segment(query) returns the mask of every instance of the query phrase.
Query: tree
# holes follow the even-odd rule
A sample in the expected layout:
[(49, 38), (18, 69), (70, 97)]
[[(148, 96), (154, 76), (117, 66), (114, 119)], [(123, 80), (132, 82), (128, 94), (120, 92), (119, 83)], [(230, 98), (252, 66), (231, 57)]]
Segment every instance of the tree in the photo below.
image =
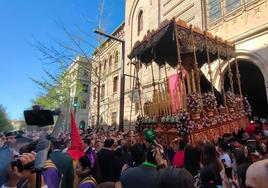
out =
[[(40, 52), (42, 57), (41, 59), (47, 66), (53, 65), (60, 73), (64, 72), (65, 76), (69, 74), (66, 70), (75, 59), (79, 56), (85, 58), (85, 63), (80, 66), (83, 70), (88, 71), (90, 76), (94, 77), (94, 79), (90, 79), (91, 81), (91, 85), (94, 85), (97, 89), (97, 111), (96, 124), (99, 125), (100, 121), (100, 114), (101, 82), (106, 78), (98, 71), (97, 67), (101, 60), (99, 53), (98, 52), (105, 46), (99, 46), (103, 41), (101, 36), (97, 36), (93, 34), (93, 32), (88, 33), (84, 31), (78, 27), (77, 28), (79, 34), (74, 34), (67, 29), (63, 23), (59, 22), (58, 24), (60, 28), (64, 33), (67, 38), (66, 43), (55, 41), (53, 45), (48, 46), (37, 40), (35, 40), (34, 47)], [(32, 102), (36, 103), (41, 104), (48, 108), (56, 107), (59, 104), (64, 104), (70, 102), (69, 95), (68, 86), (72, 84), (72, 80), (69, 84), (62, 84), (65, 86), (61, 88), (61, 84), (57, 84), (44, 80), (40, 81), (32, 79), (35, 83), (41, 87), (45, 92), (42, 93)], [(97, 24), (94, 24), (94, 28), (99, 30), (104, 31), (103, 22), (104, 0), (99, 0), (99, 13), (97, 16)], [(57, 78), (49, 71), (45, 71), (48, 77), (57, 83), (61, 83), (61, 80), (65, 80)], [(87, 24), (90, 21), (86, 20)], [(59, 85), (61, 89), (59, 91)], [(92, 50), (94, 52), (92, 55)]]
[[(58, 76), (55, 76), (51, 74), (46, 70), (44, 70), (49, 79), (50, 80), (45, 80), (39, 81), (35, 79), (31, 78), (31, 79), (34, 83), (38, 85), (42, 92), (37, 98), (32, 101), (33, 104), (38, 104), (50, 109), (57, 108), (71, 109), (70, 108), (71, 97), (70, 94), (72, 85), (75, 81), (76, 93), (79, 93), (81, 90), (81, 85), (78, 78), (73, 78), (73, 74), (71, 74), (67, 71), (65, 71)], [(72, 70), (75, 71), (77, 70)]]
[(6, 110), (1, 104), (0, 107), (0, 132), (11, 130), (12, 128), (10, 121), (9, 122), (7, 115)]
[[(61, 109), (62, 113), (66, 114), (65, 115), (65, 125), (69, 125), (69, 118), (68, 114), (73, 107), (73, 102), (74, 98), (79, 97), (79, 95), (82, 89), (82, 87), (78, 78), (80, 77), (76, 74), (80, 74), (80, 71), (76, 69), (71, 69), (73, 70), (63, 70), (63, 72), (58, 75), (52, 75), (49, 71), (45, 70), (44, 71), (46, 74), (48, 78), (41, 81), (31, 78), (31, 79), (41, 90), (42, 91), (40, 95), (32, 101), (33, 106), (34, 105), (40, 105), (48, 109), (62, 108)], [(71, 90), (75, 91), (75, 95), (73, 97), (71, 94)], [(64, 128), (68, 129), (67, 126)]]

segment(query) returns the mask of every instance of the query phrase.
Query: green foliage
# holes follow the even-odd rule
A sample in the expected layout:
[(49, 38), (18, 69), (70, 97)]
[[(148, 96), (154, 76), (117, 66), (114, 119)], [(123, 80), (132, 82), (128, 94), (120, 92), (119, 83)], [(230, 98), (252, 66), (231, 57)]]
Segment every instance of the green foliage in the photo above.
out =
[(6, 110), (1, 104), (0, 107), (0, 132), (7, 131), (12, 129), (12, 127), (9, 121), (7, 115)]
[(72, 73), (65, 71), (59, 75), (59, 76), (55, 74), (55, 76), (50, 73), (47, 71), (45, 71), (46, 74), (49, 79), (50, 80), (41, 80), (43, 81), (36, 80), (31, 78), (31, 79), (34, 83), (38, 85), (42, 92), (37, 98), (32, 101), (33, 104), (38, 104), (44, 106), (44, 107), (49, 109), (60, 108), (68, 109), (70, 108), (70, 104), (72, 100), (70, 96), (71, 90), (72, 85), (75, 84), (75, 88), (76, 93), (79, 93), (81, 89), (82, 88), (80, 82), (79, 84), (79, 79), (75, 78), (75, 77)]

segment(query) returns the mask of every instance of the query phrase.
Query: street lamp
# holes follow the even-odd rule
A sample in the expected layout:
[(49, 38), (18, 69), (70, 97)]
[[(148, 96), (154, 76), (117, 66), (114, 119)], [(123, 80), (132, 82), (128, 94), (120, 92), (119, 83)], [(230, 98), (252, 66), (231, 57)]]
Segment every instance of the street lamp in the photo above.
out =
[(124, 100), (125, 86), (124, 69), (125, 64), (124, 60), (125, 54), (125, 41), (116, 37), (113, 36), (105, 33), (99, 30), (94, 30), (95, 33), (106, 37), (113, 40), (117, 41), (121, 43), (121, 49), (122, 47), (121, 54), (121, 63), (120, 80), (120, 98), (119, 115), (119, 130), (123, 130), (124, 128)]

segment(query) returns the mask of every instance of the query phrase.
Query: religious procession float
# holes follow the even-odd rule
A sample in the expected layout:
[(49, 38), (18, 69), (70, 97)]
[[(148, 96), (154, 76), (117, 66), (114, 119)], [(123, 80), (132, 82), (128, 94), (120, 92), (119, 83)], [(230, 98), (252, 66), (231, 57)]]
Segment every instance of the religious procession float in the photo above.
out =
[[(148, 32), (142, 41), (136, 42), (131, 52), (128, 56), (135, 65), (136, 86), (141, 96), (141, 84), (139, 80), (139, 69), (140, 65), (148, 67), (155, 63), (163, 69), (165, 73), (165, 78), (157, 80), (152, 67), (152, 84), (153, 90), (151, 98), (145, 101), (140, 98), (140, 114), (136, 121), (136, 129), (141, 132), (146, 128), (153, 129), (157, 134), (158, 140), (167, 144), (177, 137), (187, 137), (192, 144), (202, 139), (215, 140), (227, 133), (231, 133), (236, 132), (248, 124), (248, 116), (251, 112), (250, 106), (247, 100), (242, 95), (240, 77), (234, 44), (223, 40), (219, 37), (215, 37), (210, 33), (188, 24), (181, 20), (172, 19), (161, 24), (158, 30)], [(216, 90), (213, 84), (213, 71), (217, 71), (220, 76), (220, 91)], [(222, 66), (223, 62), (227, 63), (227, 71), (230, 89), (226, 90), (224, 86), (224, 71)], [(167, 67), (171, 67), (176, 73), (172, 75), (167, 75)], [(208, 69), (208, 73), (206, 77), (201, 69), (205, 65)], [(235, 66), (235, 74), (232, 73), (231, 64)], [(237, 81), (238, 88), (234, 89), (234, 80)], [(214, 64), (214, 69), (212, 72), (212, 61)]]

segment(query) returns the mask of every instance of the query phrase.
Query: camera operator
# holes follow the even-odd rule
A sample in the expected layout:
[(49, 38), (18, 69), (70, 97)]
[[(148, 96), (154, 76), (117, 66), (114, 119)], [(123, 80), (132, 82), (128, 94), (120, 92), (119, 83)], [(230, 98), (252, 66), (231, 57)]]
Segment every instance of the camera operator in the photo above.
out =
[[(24, 188), (29, 187), (35, 187), (35, 182), (36, 178), (35, 173), (32, 173), (33, 167), (34, 167), (35, 153), (33, 152), (31, 153), (27, 153), (23, 154), (17, 158), (19, 159), (15, 160), (21, 164), (19, 166), (17, 162), (17, 165), (13, 162), (10, 166), (8, 170), (8, 179), (7, 183), (3, 184), (1, 187), (1, 188), (20, 187)], [(46, 188), (47, 187), (44, 182), (43, 177), (42, 179), (42, 188)]]
[[(8, 171), (8, 180), (6, 184), (2, 185), (2, 187), (0, 188), (11, 187), (21, 187), (19, 188), (35, 187), (36, 183), (36, 174), (34, 171), (34, 165), (36, 157), (36, 153), (31, 149), (35, 148), (31, 142), (27, 147), (22, 150), (23, 154), (17, 157), (11, 164)], [(43, 168), (41, 179), (42, 177), (42, 188), (48, 187), (52, 188), (56, 188), (60, 187), (62, 175), (51, 160), (47, 160), (44, 164), (44, 170)]]

